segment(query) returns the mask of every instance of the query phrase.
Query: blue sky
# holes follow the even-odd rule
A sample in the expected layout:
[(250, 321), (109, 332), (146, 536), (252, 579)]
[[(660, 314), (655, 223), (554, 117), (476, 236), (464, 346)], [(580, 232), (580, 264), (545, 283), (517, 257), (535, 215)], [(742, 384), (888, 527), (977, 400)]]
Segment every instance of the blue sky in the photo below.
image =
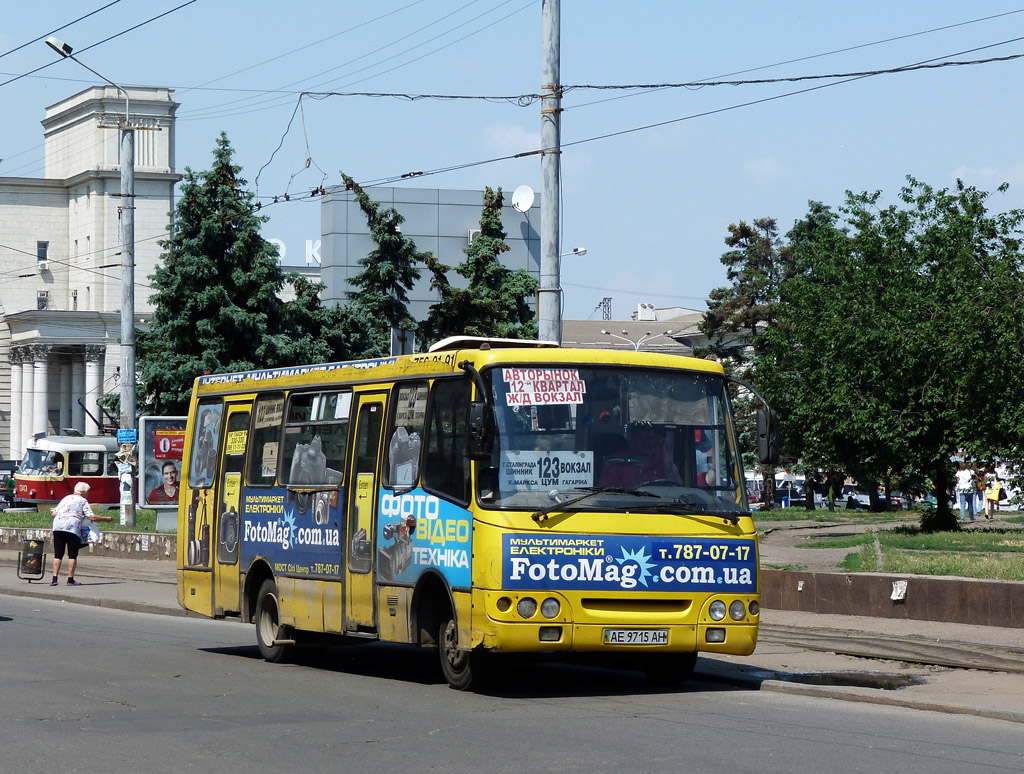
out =
[[(562, 125), (562, 253), (585, 245), (588, 255), (562, 259), (565, 319), (599, 318), (598, 303), (611, 296), (613, 319), (627, 319), (640, 302), (701, 308), (711, 288), (727, 283), (720, 260), (729, 223), (774, 216), (784, 232), (805, 212), (809, 199), (839, 206), (846, 191), (880, 191), (892, 202), (909, 174), (936, 187), (952, 186), (958, 177), (989, 192), (1008, 181), (1010, 190), (990, 198), (993, 211), (1024, 207), (1024, 165), (1019, 137), (1023, 59), (866, 77), (833, 86), (830, 80), (631, 91), (577, 89), (565, 95)], [(365, 183), (491, 159), (540, 148), (540, 108), (500, 102), (348, 96), (298, 100), (300, 91), (505, 96), (538, 93), (541, 85), (541, 0), (382, 0), (372, 2), (199, 0), (106, 42), (100, 41), (178, 7), (188, 0), (123, 0), (56, 33), (90, 66), (118, 83), (173, 87), (178, 101), (177, 166), (207, 169), (217, 133), (226, 131), (252, 188), (258, 173), (260, 199), (339, 183), (341, 170)], [(619, 85), (776, 78), (884, 70), (920, 63), (987, 59), (1024, 54), (1024, 1), (970, 3), (906, 0), (899, 2), (623, 2), (561, 0), (561, 80), (564, 85)], [(46, 106), (98, 81), (72, 61), (59, 61), (42, 40), (0, 57), (0, 176), (43, 176), (41, 119)], [(6, 1), (0, 25), (0, 55), (104, 6), (111, 0), (59, 0), (31, 3)], [(541, 186), (538, 155), (421, 177), (404, 186), (445, 188)], [(281, 239), (289, 249), (285, 263), (302, 263), (306, 239), (319, 238), (320, 207), (314, 199), (270, 205), (264, 237)], [(32, 76), (13, 78), (52, 62)]]

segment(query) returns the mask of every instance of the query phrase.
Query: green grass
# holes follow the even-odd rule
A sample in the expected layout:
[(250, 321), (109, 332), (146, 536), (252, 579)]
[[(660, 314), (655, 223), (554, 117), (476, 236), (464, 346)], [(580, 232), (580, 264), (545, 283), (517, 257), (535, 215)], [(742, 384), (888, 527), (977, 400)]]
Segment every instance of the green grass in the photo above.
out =
[(855, 535), (847, 535), (810, 540), (806, 540), (798, 545), (799, 548), (818, 549), (849, 548), (873, 543), (873, 535), (876, 533), (866, 532)]
[[(48, 529), (52, 527), (52, 516), (48, 513), (33, 512), (7, 513), (0, 512), (0, 527), (35, 529)], [(136, 508), (135, 526), (130, 530), (136, 532), (156, 532), (156, 511), (149, 509), (140, 509)], [(115, 519), (111, 522), (97, 522), (100, 532), (109, 531), (115, 532), (128, 530), (120, 525), (120, 511), (116, 508), (98, 511), (96, 515), (111, 516)]]
[(873, 543), (876, 536), (883, 549), (889, 548), (897, 550), (955, 552), (1024, 553), (1024, 529), (975, 530), (955, 532), (924, 533), (914, 528), (901, 528), (880, 530), (859, 535), (824, 538), (803, 543), (800, 547), (811, 548), (842, 548)]
[(881, 572), (897, 574), (937, 575), (994, 580), (1024, 581), (1024, 554), (1004, 552), (998, 553), (985, 553), (979, 552), (957, 553), (937, 551), (920, 551), (897, 549), (883, 547), (881, 568), (878, 564), (877, 555), (873, 545), (864, 545), (860, 550), (847, 556), (840, 567), (848, 572)]
[(818, 523), (835, 522), (851, 524), (868, 524), (899, 521), (904, 519), (915, 520), (919, 518), (917, 513), (905, 511), (895, 511), (875, 513), (865, 510), (849, 510), (840, 507), (831, 512), (824, 508), (817, 508), (812, 511), (804, 508), (792, 507), (783, 509), (779, 508), (768, 511), (752, 511), (752, 517), (756, 523), (790, 521), (805, 521)]
[(842, 570), (852, 572), (881, 572), (901, 574), (939, 575), (982, 579), (1024, 581), (1024, 529), (977, 530), (954, 532), (922, 533), (916, 527), (905, 527), (869, 532), (862, 535), (847, 535), (808, 541), (800, 545), (805, 548), (860, 548), (846, 556), (840, 566)]

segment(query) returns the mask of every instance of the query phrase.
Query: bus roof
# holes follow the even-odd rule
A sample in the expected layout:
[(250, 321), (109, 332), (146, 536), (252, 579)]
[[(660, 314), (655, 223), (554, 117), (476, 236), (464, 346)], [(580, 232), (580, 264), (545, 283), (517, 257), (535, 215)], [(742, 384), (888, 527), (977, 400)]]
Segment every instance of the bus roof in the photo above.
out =
[(109, 436), (61, 436), (46, 436), (29, 440), (26, 448), (45, 451), (62, 451), (66, 450), (89, 451), (117, 451), (119, 447), (116, 438)]
[(196, 394), (206, 395), (345, 383), (366, 383), (406, 377), (461, 373), (459, 363), (469, 359), (477, 368), (504, 363), (524, 363), (556, 367), (568, 365), (629, 365), (658, 368), (678, 368), (722, 375), (722, 365), (715, 361), (671, 354), (623, 350), (563, 348), (548, 342), (517, 340), (489, 339), (477, 337), (451, 337), (438, 343), (443, 348), (417, 354), (374, 359), (315, 364), (232, 373), (203, 375), (196, 379)]
[(429, 348), (428, 352), (432, 352), (465, 349), (482, 349), (486, 343), (487, 348), (555, 348), (560, 347), (556, 341), (526, 340), (503, 338), (493, 338), (473, 336), (453, 336), (442, 339)]

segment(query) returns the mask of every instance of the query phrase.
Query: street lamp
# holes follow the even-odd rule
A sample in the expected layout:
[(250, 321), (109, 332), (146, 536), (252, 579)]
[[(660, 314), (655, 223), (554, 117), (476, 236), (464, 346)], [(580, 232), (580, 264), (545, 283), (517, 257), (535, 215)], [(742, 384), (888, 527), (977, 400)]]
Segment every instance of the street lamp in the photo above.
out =
[(658, 333), (653, 333), (648, 330), (645, 334), (635, 341), (628, 337), (628, 332), (623, 329), (622, 335), (614, 334), (607, 330), (601, 330), (602, 334), (625, 342), (634, 348), (634, 351), (639, 351), (642, 345), (648, 341), (663, 336), (670, 336), (674, 331), (668, 330)]
[[(130, 108), (128, 91), (72, 56), (72, 46), (51, 35), (45, 43), (61, 57), (71, 59), (122, 93), (125, 99), (125, 114), (121, 125), (120, 150), (121, 186), (120, 193), (122, 200), (120, 211), (122, 246), (121, 353), (120, 411), (119, 425), (123, 429), (134, 429), (136, 420), (136, 362), (134, 320), (134, 228), (135, 184), (134, 177), (135, 155), (134, 130), (130, 124)], [(126, 526), (135, 526), (134, 501), (123, 506), (123, 521)]]
[(558, 257), (566, 257), (571, 255), (574, 256), (581, 257), (587, 254), (587, 247), (577, 247), (572, 249), (572, 251), (568, 253), (562, 254)]

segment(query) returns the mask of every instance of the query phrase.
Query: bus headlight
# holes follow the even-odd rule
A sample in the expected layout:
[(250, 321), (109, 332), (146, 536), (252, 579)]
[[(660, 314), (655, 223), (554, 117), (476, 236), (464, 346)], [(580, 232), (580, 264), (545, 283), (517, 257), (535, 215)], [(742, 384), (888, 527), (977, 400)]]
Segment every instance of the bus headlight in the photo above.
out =
[(709, 607), (709, 616), (715, 621), (720, 621), (724, 619), (726, 615), (726, 606), (724, 602), (720, 600), (714, 600)]
[(749, 605), (749, 612), (751, 616), (757, 616), (759, 613), (759, 603), (756, 601), (751, 601)]
[(746, 615), (746, 608), (742, 600), (735, 600), (729, 604), (729, 616), (735, 621), (740, 621), (744, 619)]
[(525, 619), (533, 618), (537, 611), (537, 604), (535, 600), (529, 597), (524, 597), (517, 603), (517, 611), (520, 616)]
[(556, 618), (559, 614), (560, 610), (560, 604), (558, 600), (553, 598), (547, 598), (542, 603), (540, 608), (542, 616), (548, 619)]

